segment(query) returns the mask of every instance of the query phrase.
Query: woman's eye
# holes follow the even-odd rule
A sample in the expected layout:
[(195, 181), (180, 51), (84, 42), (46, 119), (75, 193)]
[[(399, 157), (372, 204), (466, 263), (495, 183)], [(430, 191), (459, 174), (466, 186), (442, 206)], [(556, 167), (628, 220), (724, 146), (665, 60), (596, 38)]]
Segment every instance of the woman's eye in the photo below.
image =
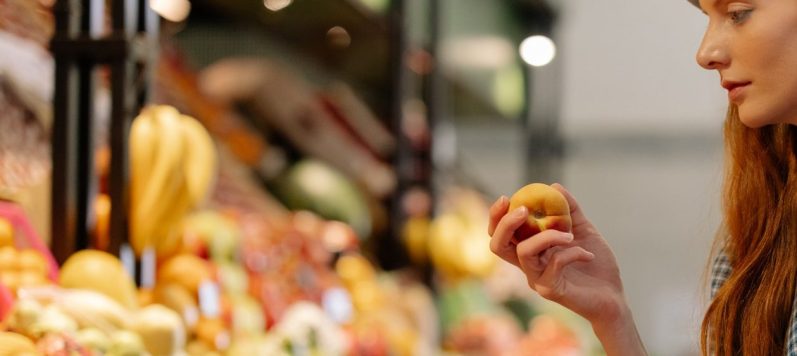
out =
[(741, 10), (733, 11), (729, 12), (729, 17), (731, 21), (735, 24), (739, 24), (745, 21), (750, 15), (752, 11), (753, 10), (747, 9), (743, 10)]

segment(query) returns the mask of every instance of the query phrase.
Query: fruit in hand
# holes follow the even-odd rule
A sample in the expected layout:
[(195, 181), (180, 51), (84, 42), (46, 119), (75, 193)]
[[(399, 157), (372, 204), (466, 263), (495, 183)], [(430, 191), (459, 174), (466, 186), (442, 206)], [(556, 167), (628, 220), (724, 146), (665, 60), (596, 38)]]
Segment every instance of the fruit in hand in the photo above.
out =
[(540, 183), (533, 183), (523, 187), (513, 194), (510, 199), (509, 213), (520, 207), (524, 206), (528, 209), (529, 213), (527, 220), (524, 224), (515, 231), (513, 241), (516, 244), (527, 238), (547, 229), (553, 229), (565, 232), (570, 232), (572, 227), (569, 204), (563, 194), (554, 188), (548, 185)]

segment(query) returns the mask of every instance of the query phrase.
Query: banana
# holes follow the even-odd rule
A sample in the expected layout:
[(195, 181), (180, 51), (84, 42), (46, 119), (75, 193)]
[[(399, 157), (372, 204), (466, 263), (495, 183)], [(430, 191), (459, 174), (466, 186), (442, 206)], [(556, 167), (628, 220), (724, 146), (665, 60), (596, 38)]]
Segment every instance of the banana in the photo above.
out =
[(186, 214), (206, 198), (216, 177), (218, 158), (213, 140), (205, 128), (194, 118), (180, 113), (172, 107), (163, 105), (146, 107), (135, 121), (131, 131), (131, 239), (131, 244), (139, 256), (145, 247), (151, 246), (155, 248), (160, 258), (166, 257), (179, 250), (182, 239), (180, 233), (181, 223)]
[(155, 227), (152, 236), (152, 246), (154, 246), (159, 259), (163, 259), (172, 255), (179, 251), (182, 246), (182, 221), (194, 205), (188, 190), (187, 181), (183, 179), (176, 191), (175, 198), (169, 203), (170, 209), (164, 214), (156, 217), (149, 223)]
[(139, 230), (140, 233), (135, 233), (130, 243), (139, 256), (145, 247), (154, 245), (155, 237), (151, 228), (157, 226), (155, 222), (161, 216), (168, 214), (175, 199), (179, 199), (181, 182), (184, 178), (181, 160), (186, 150), (179, 112), (174, 108), (167, 106), (154, 106), (148, 110), (144, 117), (153, 121), (157, 128), (156, 133), (158, 148), (155, 158), (149, 167), (138, 167), (147, 170), (146, 177), (141, 182), (140, 195), (136, 198), (137, 203), (132, 210), (132, 219), (135, 223), (133, 231)]
[(194, 118), (186, 115), (181, 115), (182, 122), (187, 141), (191, 143), (192, 148), (185, 157), (184, 164), (185, 176), (187, 180), (189, 192), (195, 205), (201, 203), (206, 198), (215, 179), (218, 159), (213, 140), (205, 127)]
[(182, 240), (182, 222), (187, 214), (201, 202), (207, 195), (216, 174), (217, 157), (213, 140), (203, 126), (195, 119), (186, 115), (181, 115), (182, 134), (184, 135), (184, 141), (192, 146), (192, 150), (186, 150), (182, 161), (183, 177), (170, 210), (159, 221), (153, 222), (161, 229), (152, 236), (157, 240), (154, 242), (159, 258), (164, 258), (174, 254), (181, 248)]
[(155, 159), (158, 147), (157, 128), (151, 118), (151, 107), (146, 107), (142, 111), (133, 121), (131, 126), (129, 143), (130, 165), (130, 241), (142, 241), (147, 232), (147, 226), (146, 221), (138, 221), (139, 215), (132, 212), (137, 211), (141, 205), (141, 197), (144, 191), (152, 188), (147, 185), (149, 175)]

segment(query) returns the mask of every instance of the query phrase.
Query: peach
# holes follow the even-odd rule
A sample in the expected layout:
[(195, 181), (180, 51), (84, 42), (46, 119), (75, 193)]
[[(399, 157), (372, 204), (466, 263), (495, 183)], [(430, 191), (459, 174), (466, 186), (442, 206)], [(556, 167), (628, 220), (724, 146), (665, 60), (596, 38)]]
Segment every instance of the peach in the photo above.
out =
[(516, 244), (544, 230), (553, 229), (565, 232), (570, 232), (572, 227), (569, 204), (563, 194), (554, 188), (548, 185), (540, 183), (532, 183), (523, 187), (513, 194), (510, 199), (509, 213), (520, 207), (524, 206), (528, 209), (529, 213), (527, 220), (524, 224), (515, 231), (513, 241)]

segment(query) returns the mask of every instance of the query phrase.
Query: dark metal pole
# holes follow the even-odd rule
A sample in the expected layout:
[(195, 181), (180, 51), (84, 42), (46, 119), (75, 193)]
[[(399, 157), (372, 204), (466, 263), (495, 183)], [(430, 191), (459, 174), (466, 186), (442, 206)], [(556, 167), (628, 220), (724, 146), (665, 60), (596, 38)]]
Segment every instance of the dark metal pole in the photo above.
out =
[(382, 267), (389, 270), (407, 266), (408, 258), (405, 248), (401, 245), (401, 235), (404, 219), (401, 201), (403, 194), (409, 186), (407, 177), (413, 171), (411, 146), (409, 140), (402, 132), (403, 108), (407, 86), (406, 52), (407, 44), (406, 15), (406, 0), (392, 0), (388, 18), (389, 24), (388, 28), (390, 49), (390, 61), (389, 66), (391, 82), (390, 91), (390, 106), (391, 128), (397, 138), (397, 148), (393, 162), (397, 175), (397, 188), (390, 200), (390, 235), (378, 244), (377, 255)]
[[(121, 245), (127, 241), (128, 231), (127, 221), (128, 201), (127, 191), (128, 181), (128, 137), (132, 105), (129, 99), (131, 90), (131, 68), (130, 61), (126, 58), (115, 58), (111, 64), (111, 89), (112, 95), (110, 135), (110, 144), (111, 158), (109, 176), (109, 195), (111, 203), (109, 234), (109, 249), (114, 253), (119, 253)], [(117, 36), (127, 38), (127, 29), (125, 12), (128, 8), (125, 0), (112, 0), (111, 15), (113, 22), (113, 33)]]
[[(51, 46), (56, 65), (55, 77), (53, 141), (52, 226), (52, 251), (61, 264), (75, 251), (89, 246), (89, 228), (92, 185), (96, 178), (93, 161), (94, 151), (94, 92), (96, 81), (94, 70), (98, 64), (110, 65), (112, 99), (110, 133), (111, 163), (109, 178), (111, 205), (109, 252), (118, 254), (120, 246), (127, 241), (128, 179), (128, 142), (129, 128), (135, 111), (147, 98), (148, 83), (134, 81), (135, 71), (144, 72), (155, 59), (153, 51), (158, 18), (145, 6), (146, 0), (112, 0), (111, 15), (113, 31), (109, 37), (92, 38), (90, 11), (93, 0), (60, 0), (55, 4), (56, 30)], [(132, 13), (137, 18), (129, 18)]]
[(132, 63), (122, 61), (113, 64), (111, 77), (112, 85), (112, 113), (110, 142), (111, 156), (109, 183), (109, 193), (111, 201), (110, 224), (110, 235), (109, 250), (117, 253), (123, 243), (127, 242), (128, 232), (127, 214), (129, 203), (127, 191), (129, 179), (128, 154), (128, 139), (130, 125), (132, 121), (133, 101), (130, 94), (135, 94), (135, 91), (126, 91), (132, 80)]
[(432, 213), (436, 211), (436, 205), (437, 187), (436, 183), (433, 157), (435, 150), (435, 142), (434, 138), (436, 129), (443, 120), (444, 80), (441, 66), (440, 53), (442, 18), (441, 0), (429, 0), (429, 19), (430, 32), (429, 43), (427, 44), (431, 62), (431, 70), (427, 75), (424, 101), (427, 107), (427, 118), (430, 131), (430, 139), (429, 146), (424, 157), (425, 162), (428, 167), (427, 188), (432, 202), (431, 211)]
[[(55, 90), (53, 102), (54, 108), (54, 119), (52, 137), (52, 156), (53, 164), (52, 183), (51, 230), (52, 249), (57, 262), (62, 263), (71, 254), (77, 240), (78, 212), (77, 170), (78, 104), (78, 71), (73, 61), (69, 57), (55, 55)], [(54, 6), (56, 26), (55, 40), (70, 38), (78, 32), (81, 9), (80, 2), (76, 0), (58, 0)]]

